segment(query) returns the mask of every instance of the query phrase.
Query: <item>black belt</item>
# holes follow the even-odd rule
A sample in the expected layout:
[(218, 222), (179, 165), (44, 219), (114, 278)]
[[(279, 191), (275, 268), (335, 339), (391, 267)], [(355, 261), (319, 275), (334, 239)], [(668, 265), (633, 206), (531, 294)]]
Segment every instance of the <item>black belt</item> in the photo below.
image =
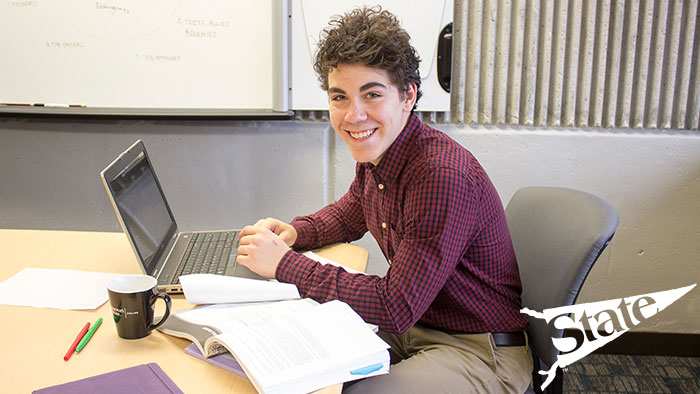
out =
[(501, 347), (526, 346), (526, 333), (523, 331), (513, 331), (511, 332), (506, 332), (492, 333), (495, 345)]

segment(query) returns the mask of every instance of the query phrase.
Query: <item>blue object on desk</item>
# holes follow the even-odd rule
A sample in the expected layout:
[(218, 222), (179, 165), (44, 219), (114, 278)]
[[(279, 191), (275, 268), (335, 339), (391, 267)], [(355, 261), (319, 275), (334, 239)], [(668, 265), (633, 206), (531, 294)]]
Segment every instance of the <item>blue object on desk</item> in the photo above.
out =
[(365, 367), (361, 368), (351, 371), (350, 372), (351, 375), (367, 375), (371, 373), (380, 370), (382, 367), (382, 363), (377, 363), (379, 364), (375, 364)]

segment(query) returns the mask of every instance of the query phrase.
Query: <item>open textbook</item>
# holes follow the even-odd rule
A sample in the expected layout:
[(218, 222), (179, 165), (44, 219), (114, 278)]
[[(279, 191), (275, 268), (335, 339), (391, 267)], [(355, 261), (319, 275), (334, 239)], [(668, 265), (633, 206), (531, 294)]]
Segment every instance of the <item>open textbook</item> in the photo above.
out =
[(389, 346), (377, 336), (369, 326), (346, 303), (335, 301), (319, 304), (309, 298), (268, 303), (222, 304), (200, 307), (172, 314), (159, 329), (164, 333), (189, 339), (197, 346), (204, 357), (209, 357), (229, 351), (240, 365), (259, 393), (307, 393), (335, 384), (389, 372)]

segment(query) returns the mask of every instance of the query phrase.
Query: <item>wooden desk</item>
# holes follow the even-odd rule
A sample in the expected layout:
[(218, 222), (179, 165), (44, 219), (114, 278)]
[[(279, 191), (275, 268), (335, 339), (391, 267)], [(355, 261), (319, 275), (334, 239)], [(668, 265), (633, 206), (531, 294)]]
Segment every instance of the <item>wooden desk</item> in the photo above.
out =
[[(184, 393), (256, 393), (249, 380), (185, 354), (184, 349), (191, 342), (154, 331), (144, 339), (126, 340), (117, 336), (108, 301), (96, 310), (74, 311), (0, 305), (0, 391), (6, 393), (29, 393), (34, 390), (145, 363), (156, 362)], [(80, 270), (119, 273), (141, 273), (137, 261), (123, 233), (26, 230), (0, 230), (0, 281), (7, 279), (25, 267)], [(361, 271), (365, 270), (368, 256), (367, 251), (359, 246), (340, 244), (314, 252)], [(81, 327), (87, 322), (94, 323), (101, 316), (104, 322), (84, 350), (75, 354), (66, 362), (63, 357)], [(171, 296), (173, 312), (193, 307), (181, 295)], [(322, 393), (340, 393), (341, 384), (323, 389)], [(160, 300), (156, 308), (156, 314), (163, 314)]]

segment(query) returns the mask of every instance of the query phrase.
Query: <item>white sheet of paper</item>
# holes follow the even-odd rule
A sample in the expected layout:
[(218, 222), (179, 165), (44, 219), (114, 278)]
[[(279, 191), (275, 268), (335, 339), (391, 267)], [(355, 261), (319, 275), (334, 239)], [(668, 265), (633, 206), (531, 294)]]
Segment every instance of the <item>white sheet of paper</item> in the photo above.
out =
[(292, 284), (278, 282), (211, 274), (193, 274), (180, 276), (180, 280), (186, 300), (192, 304), (237, 303), (243, 302), (274, 301), (300, 298), (297, 287)]
[(345, 267), (334, 261), (323, 257), (310, 251), (308, 251), (303, 253), (303, 255), (322, 264), (329, 264), (335, 266), (340, 267), (344, 269), (350, 273), (358, 273), (365, 274), (364, 272), (358, 271), (348, 267)]
[(108, 300), (107, 284), (111, 279), (125, 274), (91, 272), (85, 271), (52, 269), (26, 268), (11, 277), (0, 283), (0, 304), (20, 306), (25, 306), (71, 310), (79, 310), (96, 309)]

